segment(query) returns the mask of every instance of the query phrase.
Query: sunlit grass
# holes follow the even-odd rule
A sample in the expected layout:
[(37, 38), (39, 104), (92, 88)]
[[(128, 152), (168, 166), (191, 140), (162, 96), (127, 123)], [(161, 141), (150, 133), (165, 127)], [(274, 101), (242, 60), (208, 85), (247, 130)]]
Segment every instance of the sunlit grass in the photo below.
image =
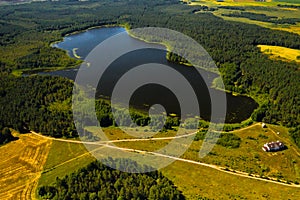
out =
[(291, 199), (298, 200), (300, 195), (300, 191), (299, 189), (271, 183), (264, 182), (243, 177), (239, 177), (209, 168), (193, 164), (177, 161), (162, 170), (163, 175), (170, 179), (187, 198), (188, 199), (197, 199), (200, 197), (206, 197), (209, 199)]

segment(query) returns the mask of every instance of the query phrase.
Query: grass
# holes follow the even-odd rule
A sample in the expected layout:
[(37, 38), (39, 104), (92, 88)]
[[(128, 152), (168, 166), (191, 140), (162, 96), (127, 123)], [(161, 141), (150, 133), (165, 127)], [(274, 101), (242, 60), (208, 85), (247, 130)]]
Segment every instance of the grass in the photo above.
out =
[[(299, 181), (300, 177), (295, 174), (295, 165), (300, 166), (299, 149), (291, 142), (286, 129), (280, 128), (280, 135), (276, 135), (277, 131), (273, 131), (273, 126), (266, 129), (261, 128), (260, 124), (259, 124), (248, 129), (244, 129), (240, 131), (234, 131), (233, 133), (240, 137), (242, 141), (240, 147), (236, 149), (230, 149), (216, 145), (211, 154), (200, 160), (201, 161), (207, 163), (216, 164), (219, 166), (228, 167), (232, 169), (262, 176), (275, 177), (282, 175), (282, 179), (295, 181)], [(267, 153), (261, 150), (263, 144), (272, 141), (276, 141), (280, 140), (285, 143), (288, 149), (284, 151), (272, 153)], [(197, 144), (191, 147), (192, 151), (188, 151), (184, 156), (190, 158), (198, 156), (194, 153), (197, 148)]]
[(193, 164), (177, 161), (161, 170), (164, 175), (169, 178), (188, 199), (197, 199), (200, 197), (206, 197), (210, 199), (288, 199), (299, 199), (300, 195), (300, 190), (297, 188), (293, 188), (272, 183), (268, 183), (256, 180), (235, 176), (209, 168)]
[(61, 70), (72, 69), (76, 68), (80, 65), (81, 61), (78, 61), (77, 63), (71, 66), (65, 67), (42, 67), (30, 69), (16, 69), (12, 70), (12, 74), (15, 76), (19, 77), (23, 75), (28, 75), (35, 74), (41, 72), (46, 72), (57, 71)]
[[(300, 164), (299, 150), (291, 141), (286, 129), (278, 126), (273, 126), (269, 125), (268, 129), (263, 129), (259, 123), (255, 125), (244, 129), (230, 132), (241, 138), (240, 148), (228, 148), (216, 144), (210, 154), (200, 160), (199, 155), (199, 151), (203, 141), (194, 141), (182, 157), (183, 158), (202, 162), (236, 170), (263, 177), (269, 177), (277, 179), (278, 177), (284, 181), (288, 180), (293, 182), (296, 181), (300, 182), (299, 170)], [(141, 141), (116, 143), (115, 145), (122, 147), (150, 151), (156, 151), (166, 146), (171, 140), (155, 141)], [(279, 140), (284, 142), (288, 149), (280, 152), (271, 153), (267, 153), (262, 150), (262, 146), (266, 143), (272, 141), (276, 141)], [(277, 132), (281, 132), (278, 136)]]
[[(278, 126), (268, 125), (268, 129), (263, 129), (259, 123), (248, 128), (235, 131), (233, 133), (241, 138), (241, 144), (239, 148), (235, 149), (226, 148), (217, 144), (211, 153), (207, 156), (201, 159), (197, 156), (203, 141), (195, 141), (182, 157), (188, 159), (201, 161), (207, 163), (229, 168), (236, 170), (258, 175), (280, 177), (285, 180), (300, 180), (300, 166), (299, 149), (291, 142), (286, 128)], [(193, 164), (177, 161), (161, 170), (165, 176), (172, 180), (188, 199), (196, 199), (200, 196), (218, 199), (268, 199), (275, 198), (283, 199), (287, 197), (291, 199), (298, 199), (300, 195), (299, 189), (262, 181), (232, 175), (210, 168)], [(58, 141), (53, 141), (45, 167), (38, 185), (48, 185), (54, 183), (56, 177), (62, 177), (75, 171), (85, 166), (95, 159), (85, 148), (82, 144), (67, 143)], [(114, 144), (118, 146), (150, 151), (155, 151), (167, 145), (170, 140), (165, 140), (161, 141), (123, 142)], [(269, 153), (263, 152), (261, 148), (264, 143), (276, 140), (281, 140), (288, 146), (287, 150), (275, 153)], [(116, 128), (108, 128), (104, 130), (109, 134), (109, 139), (121, 139), (126, 138), (124, 133)], [(175, 133), (169, 133), (171, 136)], [(90, 127), (91, 130), (96, 128)], [(279, 136), (276, 132), (280, 132)], [(168, 133), (161, 133), (167, 135)]]
[(21, 135), (14, 132), (14, 133), (19, 139), (0, 147), (0, 165), (1, 167), (0, 172), (1, 176), (0, 183), (0, 199), (35, 199), (35, 193), (38, 180), (39, 179), (44, 165), (46, 161), (49, 150), (50, 150), (51, 142), (52, 141), (29, 134), (25, 134)]
[[(53, 141), (52, 144), (47, 161), (45, 164), (41, 177), (39, 181), (38, 186), (46, 185), (50, 185), (54, 183), (57, 177), (61, 178), (68, 174), (72, 173), (81, 168), (84, 167), (95, 159), (87, 150), (83, 144), (72, 143), (68, 143), (59, 141)], [(127, 139), (134, 138), (126, 134), (118, 128), (112, 127), (104, 128), (104, 131), (109, 140)], [(87, 127), (87, 131), (88, 130), (96, 134), (100, 130), (95, 127)], [(97, 149), (102, 147), (96, 146), (89, 146), (89, 149), (93, 151), (97, 151)], [(157, 147), (150, 145), (152, 147), (151, 151), (154, 148), (159, 148), (159, 146)], [(162, 135), (166, 137), (167, 133), (161, 133)], [(117, 147), (118, 146), (125, 146), (127, 145), (122, 145), (118, 143)], [(162, 145), (165, 145), (164, 141), (161, 141)], [(172, 134), (170, 132), (170, 137)]]
[(260, 48), (261, 52), (270, 56), (271, 59), (278, 59), (286, 61), (294, 61), (300, 63), (300, 50), (287, 48), (278, 46), (260, 45), (258, 45), (258, 48)]
[[(139, 131), (143, 132), (141, 134), (142, 136), (146, 135), (150, 135), (148, 136), (155, 134), (153, 137), (171, 137), (176, 135), (177, 133), (176, 131), (172, 131), (170, 130), (166, 132), (160, 132), (156, 134), (153, 132), (149, 131), (147, 127), (139, 127), (138, 129), (134, 128), (130, 128), (126, 127), (127, 132), (126, 134), (124, 131), (117, 127), (113, 127), (103, 128), (102, 131), (104, 132), (101, 134), (101, 129), (100, 131), (99, 127), (91, 126), (87, 126), (89, 127), (85, 127), (85, 129), (93, 133), (93, 135), (99, 137), (101, 141), (102, 140), (108, 140), (106, 139), (112, 140), (131, 139), (135, 138), (134, 136), (127, 134), (128, 132), (131, 133), (129, 132), (137, 133), (135, 132)], [(103, 138), (103, 136), (102, 135), (104, 133), (106, 135), (107, 139)]]
[[(129, 135), (125, 133), (120, 129), (116, 127), (112, 127), (100, 129), (101, 128), (93, 126), (89, 126), (84, 128), (87, 130), (93, 133), (93, 135), (94, 135), (100, 138), (100, 140), (108, 140), (106, 139), (112, 140), (127, 139), (131, 139), (135, 137)], [(106, 135), (107, 139), (103, 137), (103, 135), (102, 134), (104, 133)], [(101, 129), (103, 132), (101, 134)]]
[(72, 173), (79, 169), (84, 167), (88, 164), (94, 160), (94, 159), (86, 149), (84, 145), (75, 143), (69, 143), (58, 141), (53, 141), (45, 166), (38, 184), (38, 186), (46, 185), (50, 185), (54, 183), (57, 177), (61, 178), (68, 174)]

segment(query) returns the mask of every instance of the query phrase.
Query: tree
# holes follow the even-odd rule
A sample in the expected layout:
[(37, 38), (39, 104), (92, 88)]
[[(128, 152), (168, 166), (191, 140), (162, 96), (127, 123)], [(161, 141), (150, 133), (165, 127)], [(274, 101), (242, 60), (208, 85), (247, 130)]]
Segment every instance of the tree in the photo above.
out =
[(10, 129), (6, 127), (1, 131), (0, 136), (0, 144), (4, 144), (9, 142), (13, 140), (14, 140), (14, 136), (12, 135)]

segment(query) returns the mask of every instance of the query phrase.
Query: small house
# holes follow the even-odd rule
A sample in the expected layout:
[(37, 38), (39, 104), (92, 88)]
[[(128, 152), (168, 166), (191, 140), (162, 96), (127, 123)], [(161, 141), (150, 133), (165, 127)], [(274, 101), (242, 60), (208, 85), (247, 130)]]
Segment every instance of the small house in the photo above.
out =
[(264, 144), (265, 145), (261, 148), (265, 151), (268, 152), (274, 152), (283, 150), (287, 147), (280, 141), (275, 141), (277, 142), (271, 142)]

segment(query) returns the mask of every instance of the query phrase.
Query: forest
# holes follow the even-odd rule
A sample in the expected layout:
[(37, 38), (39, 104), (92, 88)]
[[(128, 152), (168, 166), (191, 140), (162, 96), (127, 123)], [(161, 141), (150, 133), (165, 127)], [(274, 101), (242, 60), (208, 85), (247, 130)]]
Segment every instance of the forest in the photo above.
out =
[[(116, 200), (133, 199), (142, 200), (146, 199), (153, 200), (157, 199), (166, 200), (178, 200), (185, 199), (181, 192), (177, 190), (173, 183), (161, 174), (161, 172), (155, 171), (147, 173), (126, 173), (111, 168), (97, 161), (94, 161), (84, 168), (61, 179), (57, 178), (55, 184), (52, 186), (43, 186), (38, 189), (38, 195), (44, 199), (76, 199), (81, 200), (85, 199), (98, 200), (118, 199)], [(147, 166), (140, 166), (134, 161), (122, 159), (114, 159), (108, 158), (108, 160), (113, 166), (122, 165), (129, 169), (139, 168)]]
[[(6, 76), (2, 75), (0, 78), (1, 83), (0, 88), (0, 104), (5, 106), (0, 106), (0, 130), (7, 125), (12, 128), (22, 133), (26, 133), (30, 131), (40, 132), (42, 134), (54, 137), (64, 137), (69, 138), (78, 136), (77, 130), (73, 121), (73, 115), (71, 107), (71, 100), (73, 85), (72, 81), (61, 77), (41, 76), (20, 77), (16, 78), (11, 76)], [(109, 101), (101, 100), (95, 101), (96, 113), (99, 123), (103, 127), (116, 126), (115, 120), (112, 115), (112, 110)], [(131, 120), (139, 126), (147, 126), (150, 122), (150, 118), (145, 113), (135, 110), (131, 110), (131, 119), (120, 113), (118, 120), (123, 121), (122, 126), (130, 126)], [(174, 126), (179, 125), (178, 119), (175, 117), (169, 117), (166, 121), (164, 128), (165, 130), (170, 129)], [(85, 132), (87, 138), (92, 137), (92, 134), (81, 129), (81, 132)], [(2, 129), (6, 130), (7, 128)]]
[[(209, 13), (199, 13), (194, 10), (204, 10), (203, 6), (190, 6), (181, 4), (176, 0), (138, 0), (112, 1), (108, 0), (83, 2), (63, 0), (58, 2), (40, 2), (11, 6), (0, 6), (0, 16), (2, 20), (0, 24), (0, 94), (1, 112), (0, 123), (2, 127), (13, 128), (22, 132), (33, 130), (55, 137), (76, 137), (77, 135), (72, 119), (71, 103), (72, 82), (63, 78), (42, 76), (17, 77), (16, 72), (29, 72), (33, 70), (54, 70), (59, 67), (64, 68), (76, 66), (80, 62), (69, 57), (64, 51), (49, 46), (54, 42), (60, 40), (67, 34), (85, 29), (89, 27), (105, 25), (124, 25), (131, 28), (152, 26), (169, 28), (184, 33), (199, 42), (209, 53), (214, 60), (220, 71), (227, 90), (251, 96), (260, 103), (260, 107), (252, 114), (253, 120), (282, 125), (292, 128), (291, 135), (299, 146), (300, 106), (300, 85), (299, 64), (292, 62), (285, 62), (277, 60), (270, 60), (267, 56), (260, 53), (257, 45), (269, 45), (300, 49), (300, 39), (299, 35), (282, 31), (272, 30), (254, 25), (235, 22), (226, 21)], [(99, 122), (108, 125), (112, 125), (113, 121), (110, 114), (103, 110), (110, 111), (105, 104), (103, 108), (98, 108), (98, 116), (103, 116)], [(147, 124), (147, 115), (138, 120), (141, 125)], [(170, 55), (170, 61), (178, 62), (182, 60)], [(294, 19), (284, 18), (292, 23)]]
[[(71, 100), (73, 85), (72, 81), (61, 77), (41, 76), (20, 77), (16, 78), (11, 76), (6, 76), (2, 75), (0, 78), (1, 83), (0, 88), (0, 104), (5, 106), (0, 106), (0, 128), (8, 125), (12, 128), (22, 133), (25, 133), (31, 130), (36, 132), (40, 132), (45, 135), (56, 137), (77, 137), (78, 135), (73, 120), (73, 116), (71, 108)], [(113, 118), (112, 111), (109, 101), (101, 100), (97, 100), (95, 103), (97, 117), (99, 121), (99, 125), (103, 127), (116, 126), (115, 118)], [(123, 126), (130, 126), (131, 120), (139, 126), (145, 126), (149, 124), (150, 120), (149, 116), (144, 113), (137, 110), (131, 110), (131, 119), (121, 113), (121, 109), (118, 116)], [(174, 117), (168, 117), (164, 126), (164, 129), (172, 129), (173, 126), (178, 126), (179, 124), (178, 118)], [(92, 135), (86, 131), (87, 137)]]

